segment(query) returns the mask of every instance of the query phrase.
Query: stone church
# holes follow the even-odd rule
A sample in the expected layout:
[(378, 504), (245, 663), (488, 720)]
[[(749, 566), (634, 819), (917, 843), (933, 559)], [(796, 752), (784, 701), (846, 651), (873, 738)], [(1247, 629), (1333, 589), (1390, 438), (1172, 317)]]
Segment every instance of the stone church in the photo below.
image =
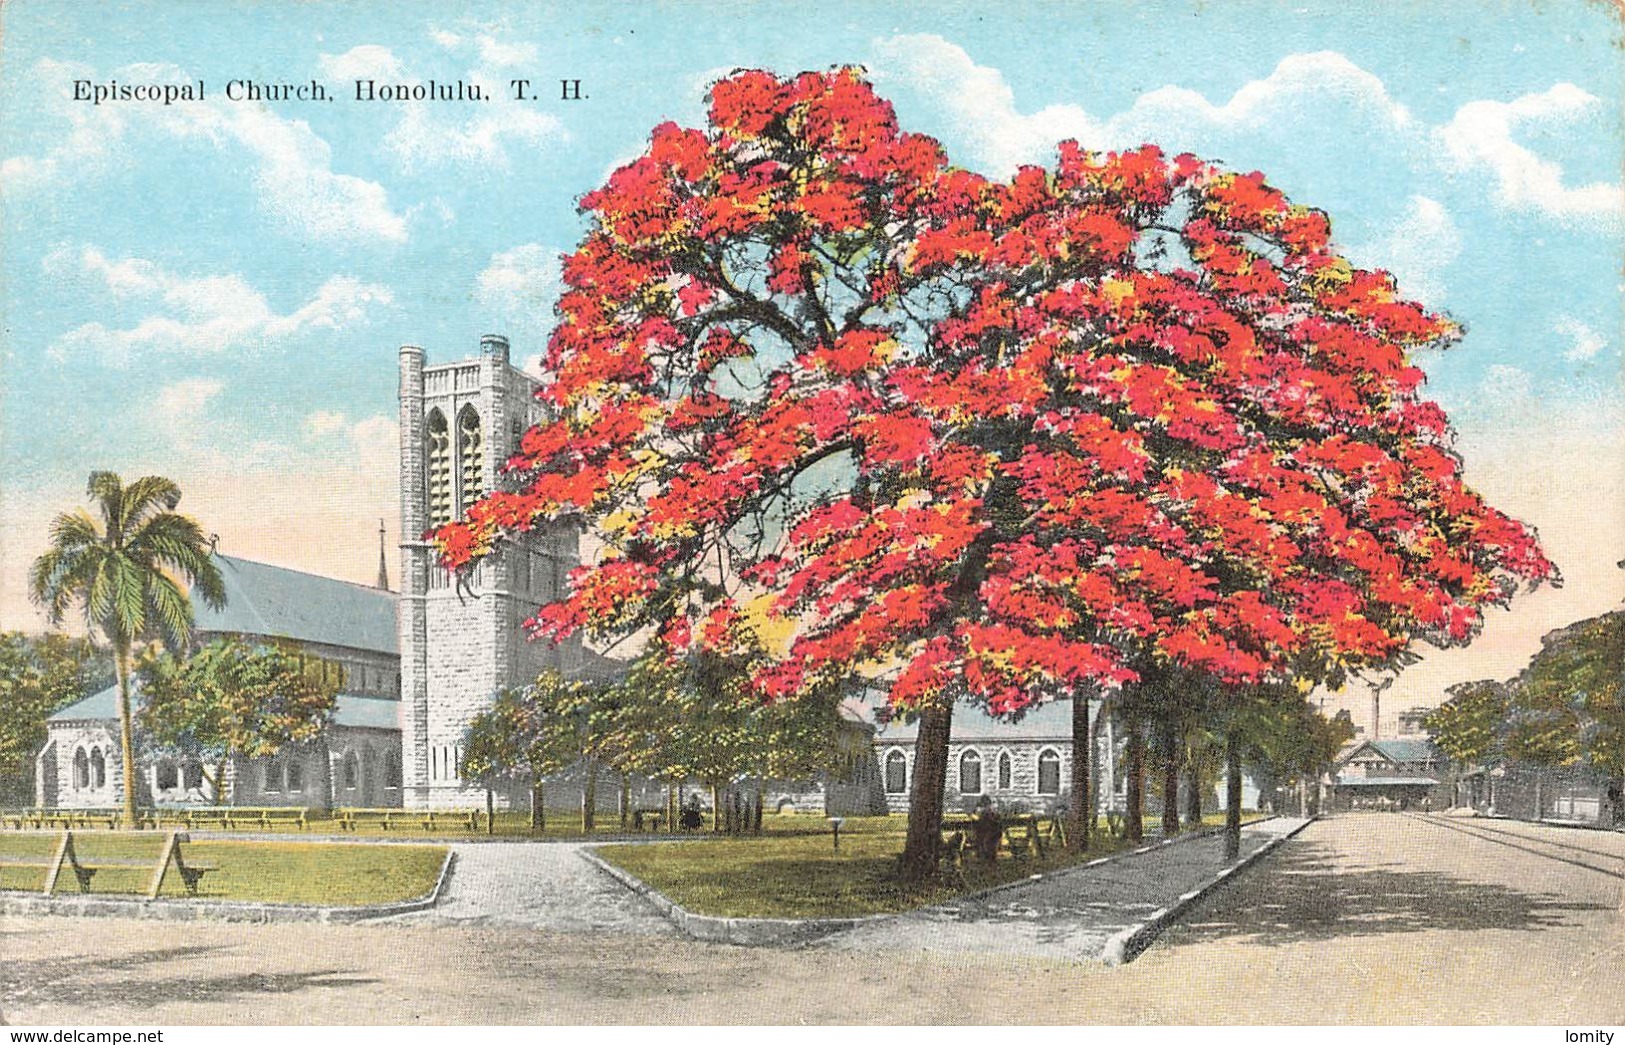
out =
[[(517, 450), (522, 432), (544, 418), (535, 380), (512, 365), (507, 338), (487, 334), (476, 357), (431, 365), (416, 345), (399, 349), (401, 578), (398, 592), (391, 592), (382, 545), (377, 582), (372, 588), (217, 553), (228, 599), (222, 611), (195, 605), (199, 642), (230, 636), (294, 646), (343, 673), (333, 721), (319, 739), (264, 759), (233, 758), (225, 768), (226, 802), (254, 806), (482, 808), (486, 792), (459, 775), (466, 726), (504, 688), (526, 685), (546, 668), (574, 677), (613, 677), (620, 667), (573, 640), (562, 644), (528, 641), (522, 625), (538, 606), (556, 597), (582, 552), (578, 531), (567, 524), (505, 541), (461, 579), (439, 566), (423, 534), (455, 518), (498, 481), (501, 465)], [(1056, 700), (1013, 724), (995, 722), (967, 704), (956, 711), (950, 756), (948, 804), (971, 804), (985, 795), (1003, 803), (1043, 808), (1068, 793), (1070, 770), (1070, 703)], [(913, 728), (900, 723), (878, 724), (874, 697), (842, 706), (849, 736), (839, 770), (818, 781), (773, 785), (767, 795), (769, 808), (853, 814), (906, 811), (913, 767)], [(109, 688), (55, 713), (48, 722), (48, 740), (36, 758), (36, 800), (42, 807), (111, 808), (122, 801), (115, 691)], [(216, 767), (163, 754), (143, 754), (138, 776), (142, 804), (211, 803)], [(1110, 802), (1122, 784), (1111, 779), (1113, 740), (1103, 728), (1096, 759), (1103, 798)], [(550, 803), (579, 796), (580, 781), (569, 775), (548, 787)], [(637, 780), (631, 800), (640, 805), (661, 805), (660, 786)], [(606, 777), (597, 792), (606, 812), (618, 799), (620, 780)], [(523, 805), (528, 787), (495, 796), (502, 807)]]

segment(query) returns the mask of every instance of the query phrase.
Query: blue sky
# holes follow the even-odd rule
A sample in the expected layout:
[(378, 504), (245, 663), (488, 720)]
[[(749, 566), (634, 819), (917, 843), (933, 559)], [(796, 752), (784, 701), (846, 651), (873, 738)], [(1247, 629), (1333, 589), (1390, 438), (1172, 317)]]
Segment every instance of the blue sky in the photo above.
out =
[[(395, 527), (395, 348), (421, 343), (434, 361), (470, 353), (482, 331), (509, 332), (521, 359), (540, 350), (560, 253), (582, 233), (573, 201), (637, 151), (658, 121), (700, 122), (705, 84), (736, 65), (790, 72), (848, 62), (866, 66), (906, 127), (937, 135), (957, 162), (995, 174), (1045, 159), (1061, 137), (1107, 148), (1152, 141), (1265, 173), (1296, 199), (1330, 211), (1336, 238), (1357, 263), (1391, 268), (1411, 293), (1466, 322), (1467, 341), (1423, 365), (1459, 428), (1471, 475), (1495, 501), (1541, 527), (1571, 582), (1564, 592), (1533, 595), (1474, 650), (1414, 676), (1419, 698), (1451, 674), (1514, 670), (1542, 630), (1619, 604), (1625, 488), (1621, 481), (1621, 27), (1603, 3), (1092, 3), (775, 5), (746, 3), (557, 6), (133, 3), (96, 6), (15, 0), (0, 10), (0, 174), (4, 388), (0, 485), (0, 627), (34, 627), (20, 584), (50, 513), (74, 503), (91, 468), (172, 474), (188, 492), (186, 505), (238, 553), (365, 580), (374, 568), (377, 517)], [(534, 79), (545, 100), (455, 106), (353, 102), (350, 84), (358, 75), (385, 81)], [(207, 101), (166, 107), (133, 101), (96, 107), (69, 99), (74, 78), (131, 83), (206, 81)], [(223, 90), (228, 79), (327, 83), (333, 102), (230, 103)], [(558, 101), (558, 79), (581, 78), (585, 101)]]

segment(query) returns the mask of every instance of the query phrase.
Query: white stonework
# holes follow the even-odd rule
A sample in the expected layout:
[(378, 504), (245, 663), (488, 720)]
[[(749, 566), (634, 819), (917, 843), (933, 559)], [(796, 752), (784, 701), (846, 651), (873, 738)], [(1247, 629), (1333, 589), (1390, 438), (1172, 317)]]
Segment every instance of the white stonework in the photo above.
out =
[[(482, 338), (478, 359), (428, 366), (421, 348), (405, 346), (400, 349), (400, 391), (402, 579), (399, 617), (402, 685), (402, 747), (405, 775), (403, 802), (408, 807), (470, 807), (484, 804), (486, 793), (462, 780), (458, 771), (466, 727), (502, 690), (531, 683), (546, 667), (572, 675), (580, 669), (580, 645), (528, 640), (522, 623), (560, 590), (578, 559), (575, 529), (562, 526), (504, 542), (459, 582), (437, 564), (434, 549), (424, 536), (444, 520), (431, 512), (431, 440), (439, 430), (449, 433), (450, 518), (459, 518), (478, 497), (502, 484), (501, 464), (516, 452), (522, 432), (543, 419), (542, 406), (534, 398), (536, 382), (510, 365), (508, 340), (494, 334)], [(478, 445), (477, 489), (468, 468), (475, 437)], [(505, 806), (519, 795), (499, 795)]]

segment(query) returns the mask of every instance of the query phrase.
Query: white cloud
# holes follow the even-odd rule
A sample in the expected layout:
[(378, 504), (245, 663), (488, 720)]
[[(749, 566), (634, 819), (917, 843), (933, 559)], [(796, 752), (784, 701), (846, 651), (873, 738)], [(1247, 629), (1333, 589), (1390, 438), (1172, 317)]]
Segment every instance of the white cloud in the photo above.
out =
[(319, 410), (306, 416), (303, 430), (308, 441), (325, 446), (336, 441), (344, 447), (344, 452), (366, 461), (398, 460), (399, 444), (398, 420), (380, 414), (352, 421), (344, 412)]
[[(407, 237), (406, 219), (391, 208), (386, 190), (378, 183), (333, 171), (331, 147), (302, 120), (283, 119), (264, 106), (233, 104), (221, 98), (162, 106), (87, 106), (69, 101), (70, 82), (75, 78), (102, 79), (91, 67), (43, 60), (35, 64), (34, 82), (60, 85), (60, 90), (47, 94), (47, 103), (69, 124), (68, 136), (39, 156), (12, 156), (0, 164), (0, 185), (9, 195), (44, 190), (58, 183), (75, 181), (133, 153), (126, 143), (136, 129), (183, 139), (203, 138), (216, 145), (246, 150), (250, 157), (261, 208), (275, 224), (296, 235), (324, 240), (403, 242)], [(136, 64), (115, 70), (109, 78), (132, 83), (190, 82), (194, 77), (172, 65)]]
[[(114, 367), (127, 366), (136, 355), (145, 353), (216, 354), (230, 348), (245, 348), (319, 329), (335, 329), (364, 320), (374, 308), (392, 303), (390, 289), (342, 275), (329, 278), (304, 305), (286, 314), (275, 313), (263, 296), (240, 276), (233, 274), (189, 278), (178, 276), (143, 258), (112, 262), (97, 248), (87, 246), (79, 254), (79, 271), (121, 297), (152, 298), (163, 309), (124, 329), (112, 328), (98, 321), (81, 325), (61, 337), (49, 348), (50, 357), (59, 360), (86, 354)], [(60, 250), (47, 257), (47, 268), (58, 272), (67, 265)]]
[(1571, 340), (1571, 347), (1563, 354), (1566, 360), (1579, 362), (1594, 358), (1606, 345), (1605, 338), (1595, 329), (1571, 315), (1564, 315), (1559, 317), (1553, 328), (1555, 332)]
[(1171, 149), (1200, 148), (1215, 133), (1266, 129), (1283, 121), (1315, 119), (1305, 100), (1309, 98), (1354, 112), (1390, 131), (1406, 130), (1414, 124), (1409, 112), (1389, 95), (1381, 81), (1336, 51), (1288, 55), (1267, 77), (1244, 84), (1224, 104), (1215, 104), (1197, 92), (1170, 84), (1141, 94), (1128, 110), (1102, 120), (1075, 104), (1052, 104), (1028, 115), (1017, 108), (1014, 93), (1000, 70), (976, 64), (964, 49), (935, 34), (913, 34), (875, 41), (879, 61), (874, 71), (878, 80), (904, 80), (945, 107), (970, 137), (982, 163), (993, 173), (1006, 175), (1021, 163), (1048, 162), (1058, 141), (1072, 137), (1088, 148), (1124, 148), (1154, 139)]
[(209, 378), (189, 378), (161, 387), (155, 398), (154, 406), (157, 413), (167, 424), (190, 423), (198, 420), (208, 405), (223, 389), (223, 382)]
[(1625, 202), (1619, 183), (1596, 183), (1573, 187), (1565, 185), (1562, 168), (1514, 141), (1514, 132), (1526, 124), (1553, 124), (1573, 121), (1599, 106), (1599, 99), (1570, 83), (1559, 83), (1543, 93), (1524, 95), (1508, 103), (1480, 99), (1461, 106), (1452, 120), (1437, 133), (1453, 165), (1460, 170), (1486, 169), (1497, 181), (1497, 202), (1509, 209), (1534, 211), (1569, 223), (1594, 217), (1618, 225)]
[(537, 48), (533, 44), (523, 41), (512, 42), (501, 40), (489, 34), (481, 34), (477, 40), (479, 59), (482, 65), (494, 68), (503, 68), (533, 64), (538, 60)]
[(1513, 134), (1525, 126), (1564, 124), (1590, 113), (1600, 100), (1568, 82), (1506, 102), (1479, 99), (1462, 105), (1447, 124), (1433, 126), (1418, 120), (1388, 92), (1382, 80), (1335, 50), (1289, 55), (1267, 76), (1244, 84), (1222, 105), (1191, 89), (1169, 84), (1140, 94), (1127, 109), (1109, 117), (1095, 116), (1076, 104), (1053, 104), (1029, 113), (1018, 109), (1013, 91), (1000, 69), (976, 64), (963, 48), (935, 34), (914, 34), (875, 40), (875, 79), (904, 82), (942, 107), (969, 139), (979, 164), (995, 175), (1008, 175), (1018, 164), (1050, 162), (1055, 142), (1072, 137), (1089, 149), (1123, 148), (1154, 140), (1170, 151), (1192, 150), (1205, 155), (1228, 155), (1241, 134), (1279, 139), (1306, 131), (1324, 136), (1330, 120), (1344, 138), (1360, 133), (1376, 136), (1373, 144), (1394, 149), (1415, 170), (1486, 171), (1496, 180), (1496, 202), (1505, 209), (1533, 211), (1568, 223), (1596, 217), (1616, 227), (1625, 209), (1625, 197), (1618, 182), (1567, 186), (1561, 166), (1517, 143)]
[(338, 55), (321, 54), (318, 59), (318, 65), (328, 79), (347, 81), (358, 79), (397, 79), (401, 77), (402, 66), (398, 58), (389, 49), (379, 45), (360, 45)]
[(1417, 195), (1410, 198), (1405, 213), (1387, 236), (1372, 244), (1348, 250), (1352, 259), (1363, 265), (1377, 265), (1394, 274), (1404, 295), (1435, 307), (1439, 306), (1444, 293), (1442, 273), (1462, 252), (1462, 237), (1452, 217), (1443, 205), (1428, 197)]
[(536, 243), (529, 243), (492, 255), (488, 266), (476, 276), (475, 297), (479, 303), (508, 317), (545, 315), (558, 289), (561, 277), (560, 252)]
[[(497, 100), (475, 107), (473, 118), (458, 118), (448, 106), (415, 102), (402, 104), (400, 119), (384, 138), (384, 145), (408, 171), (423, 167), (481, 165), (505, 171), (510, 166), (509, 144), (536, 146), (566, 137), (562, 123), (555, 117), (534, 107), (534, 103), (511, 100), (504, 70), (537, 62), (536, 48), (528, 42), (503, 40), (485, 31), (471, 39), (442, 30), (432, 30), (430, 39), (451, 52), (468, 52), (471, 44), (478, 66), (462, 75)], [(319, 63), (329, 77), (342, 80), (368, 78), (398, 82), (422, 80), (385, 46), (361, 45), (339, 55), (320, 55)]]

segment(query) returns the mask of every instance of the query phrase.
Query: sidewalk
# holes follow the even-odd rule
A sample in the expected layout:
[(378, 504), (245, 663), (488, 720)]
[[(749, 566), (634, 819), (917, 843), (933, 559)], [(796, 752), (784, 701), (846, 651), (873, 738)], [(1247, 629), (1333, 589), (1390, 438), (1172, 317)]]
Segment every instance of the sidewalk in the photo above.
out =
[[(1068, 960), (1102, 960), (1110, 939), (1180, 901), (1182, 895), (1208, 886), (1225, 867), (1222, 835), (1213, 835), (1158, 847), (1144, 853), (1049, 874), (1040, 880), (997, 891), (980, 899), (960, 900), (865, 924), (820, 940), (815, 947), (878, 952), (912, 951), (997, 953)], [(1301, 818), (1279, 817), (1242, 828), (1242, 858), (1305, 824)]]

